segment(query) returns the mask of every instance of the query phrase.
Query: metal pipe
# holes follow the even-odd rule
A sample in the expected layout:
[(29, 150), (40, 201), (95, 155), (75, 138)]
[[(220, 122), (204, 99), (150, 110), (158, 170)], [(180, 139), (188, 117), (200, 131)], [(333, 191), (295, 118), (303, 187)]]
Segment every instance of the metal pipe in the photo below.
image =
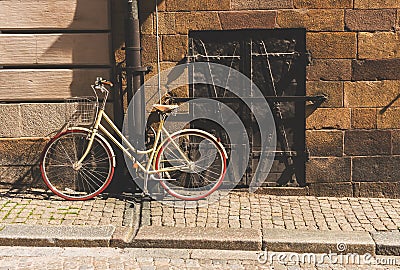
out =
[(138, 0), (128, 0), (128, 15), (127, 22), (126, 45), (126, 57), (127, 73), (134, 79), (128, 82), (131, 86), (131, 94), (135, 94), (141, 85), (141, 77), (140, 73), (134, 71), (134, 68), (141, 68), (141, 53), (140, 30), (139, 19)]
[(128, 131), (131, 138), (139, 138), (131, 141), (135, 146), (140, 148), (143, 145), (138, 145), (141, 137), (144, 133), (145, 111), (145, 102), (144, 91), (138, 92), (143, 82), (143, 74), (138, 70), (142, 69), (141, 56), (140, 26), (139, 19), (139, 15), (138, 0), (128, 0), (128, 14), (126, 26), (126, 45), (125, 43), (126, 57), (127, 91), (128, 102), (133, 102), (133, 110), (128, 110), (131, 115), (127, 115), (129, 123), (132, 128)]

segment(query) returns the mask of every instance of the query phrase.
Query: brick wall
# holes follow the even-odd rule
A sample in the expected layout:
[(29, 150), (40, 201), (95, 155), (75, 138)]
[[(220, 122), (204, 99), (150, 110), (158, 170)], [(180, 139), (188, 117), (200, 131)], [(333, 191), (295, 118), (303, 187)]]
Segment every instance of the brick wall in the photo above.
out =
[[(398, 69), (400, 63), (399, 20), (400, 2), (396, 0), (385, 1), (377, 0), (273, 0), (266, 1), (252, 0), (211, 0), (207, 1), (165, 0), (159, 3), (159, 19), (160, 23), (162, 67), (170, 67), (183, 59), (187, 51), (188, 35), (189, 30), (224, 30), (254, 28), (264, 29), (307, 28), (307, 48), (312, 54), (312, 63), (307, 68), (307, 95), (322, 94), (328, 95), (328, 101), (307, 118), (306, 131), (306, 142), (312, 157), (306, 166), (307, 193), (315, 195), (371, 196), (400, 197), (400, 171), (398, 167), (400, 160), (400, 102), (397, 98), (400, 91), (400, 77)], [(142, 36), (143, 58), (144, 64), (153, 65), (156, 72), (155, 22), (154, 9), (150, 1), (141, 1)]]

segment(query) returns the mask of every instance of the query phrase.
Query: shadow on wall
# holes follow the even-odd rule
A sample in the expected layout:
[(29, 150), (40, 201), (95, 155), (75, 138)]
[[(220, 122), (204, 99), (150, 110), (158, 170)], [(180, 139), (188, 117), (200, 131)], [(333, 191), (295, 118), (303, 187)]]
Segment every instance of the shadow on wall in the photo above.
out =
[(32, 188), (45, 188), (45, 185), (42, 180), (39, 165), (39, 158), (42, 151), (48, 140), (44, 139), (25, 139), (16, 141), (12, 140), (6, 140), (2, 142), (0, 162), (1, 161), (2, 166), (0, 168), (0, 187), (20, 191), (25, 191)]
[[(128, 0), (75, 0), (74, 5), (75, 9), (73, 19), (71, 15), (71, 22), (66, 28), (66, 33), (54, 36), (52, 41), (38, 58), (41, 62), (46, 61), (46, 69), (52, 69), (59, 72), (63, 71), (71, 72), (70, 96), (79, 96), (86, 95), (91, 93), (90, 83), (98, 76), (115, 78), (117, 71), (114, 67), (116, 63), (123, 62), (125, 57), (125, 52), (121, 49), (124, 45), (125, 38), (126, 8), (128, 4)], [(8, 140), (11, 146), (0, 149), (1, 156), (0, 177), (0, 186), (23, 191), (29, 188), (45, 188), (40, 174), (39, 163), (41, 153), (47, 141), (43, 139)], [(32, 121), (28, 121), (29, 125), (35, 126), (28, 130), (36, 130), (29, 137), (51, 137), (65, 126), (65, 120), (63, 103), (58, 106), (54, 104), (33, 104), (32, 109), (37, 117), (32, 117)], [(145, 21), (154, 11), (156, 2), (145, 0), (139, 0), (140, 6), (140, 20)], [(114, 114), (116, 119), (122, 119), (123, 109), (121, 101), (125, 92), (114, 91), (111, 96), (114, 100)], [(110, 8), (111, 18), (111, 40), (104, 41), (108, 44), (100, 44), (108, 34), (99, 31), (99, 25), (110, 24), (108, 14), (104, 11)], [(80, 30), (80, 33), (72, 33), (68, 30)], [(111, 65), (111, 75), (104, 74), (110, 70)], [(162, 0), (157, 0), (159, 5)], [(106, 45), (106, 53), (103, 52)], [(43, 125), (49, 125), (45, 129)], [(79, 38), (85, 36), (84, 40)], [(53, 32), (60, 32), (58, 29)], [(43, 107), (48, 108), (43, 111)]]
[[(97, 76), (109, 77), (108, 72), (113, 63), (113, 58), (110, 54), (110, 40), (108, 40), (108, 34), (98, 30), (108, 30), (110, 25), (107, 10), (113, 5), (107, 0), (77, 0), (68, 2), (65, 6), (60, 6), (59, 22), (49, 22), (48, 26), (54, 34), (48, 34), (38, 35), (38, 39), (42, 43), (37, 52), (37, 63), (33, 68), (43, 65), (49, 73), (62, 78), (58, 83), (62, 84), (70, 80), (70, 96), (79, 96), (86, 95), (91, 93), (90, 83), (94, 81)], [(65, 126), (65, 115), (63, 103), (44, 103), (23, 104), (26, 115), (28, 119), (24, 119), (25, 124), (29, 125), (21, 136), (28, 137), (36, 137), (37, 139), (28, 138), (18, 139), (6, 139), (1, 142), (0, 155), (0, 187), (24, 190), (31, 188), (44, 188), (39, 167), (40, 156), (48, 139), (38, 139), (40, 137), (51, 137)], [(54, 10), (54, 5), (49, 1), (48, 6), (42, 3), (43, 9)], [(74, 12), (66, 12), (62, 14), (62, 8), (75, 8)], [(70, 24), (59, 29), (62, 24), (61, 20), (70, 20)], [(71, 33), (70, 30), (81, 30), (77, 33)], [(57, 34), (65, 30), (65, 34)], [(112, 2), (124, 2), (122, 0)]]

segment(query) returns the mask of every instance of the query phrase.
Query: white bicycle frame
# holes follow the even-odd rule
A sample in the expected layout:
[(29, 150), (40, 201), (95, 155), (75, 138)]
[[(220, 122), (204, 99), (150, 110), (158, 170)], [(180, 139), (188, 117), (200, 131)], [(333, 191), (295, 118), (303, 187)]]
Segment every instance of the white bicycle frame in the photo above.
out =
[[(95, 138), (98, 134), (99, 130), (130, 158), (134, 164), (134, 167), (143, 171), (145, 176), (144, 193), (148, 193), (147, 186), (148, 176), (151, 175), (162, 172), (176, 171), (178, 169), (187, 169), (191, 163), (176, 143), (172, 139), (171, 141), (178, 151), (187, 165), (185, 166), (174, 166), (166, 168), (156, 169), (152, 166), (155, 157), (159, 150), (158, 143), (161, 138), (161, 134), (164, 133), (166, 137), (166, 140), (171, 139), (172, 135), (164, 128), (165, 114), (162, 115), (153, 146), (153, 147), (147, 150), (139, 150), (134, 147), (122, 133), (105, 112), (105, 107), (109, 92), (109, 90), (102, 85), (92, 85), (92, 88), (95, 93), (97, 101), (99, 99), (95, 90), (101, 90), (104, 94), (104, 99), (101, 105), (94, 121), (94, 124), (90, 130), (91, 132), (88, 145), (86, 150), (78, 162), (74, 166), (75, 169), (79, 168), (89, 153), (93, 144)], [(148, 162), (144, 165), (137, 161), (133, 154), (144, 155), (151, 154)], [(105, 128), (101, 123), (103, 118), (108, 123), (111, 128), (122, 141), (122, 143)], [(197, 132), (206, 133), (202, 130), (192, 129)], [(152, 177), (155, 180), (165, 180), (163, 179), (159, 179)], [(127, 145), (126, 149), (123, 144)]]

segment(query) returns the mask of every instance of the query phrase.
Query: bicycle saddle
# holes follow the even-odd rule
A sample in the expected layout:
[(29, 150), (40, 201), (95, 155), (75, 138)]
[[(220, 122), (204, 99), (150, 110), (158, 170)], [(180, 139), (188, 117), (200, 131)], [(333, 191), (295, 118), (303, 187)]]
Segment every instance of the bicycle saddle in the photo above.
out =
[(153, 104), (153, 108), (154, 108), (159, 111), (163, 113), (169, 113), (175, 109), (179, 107), (179, 105), (171, 105), (157, 104)]

